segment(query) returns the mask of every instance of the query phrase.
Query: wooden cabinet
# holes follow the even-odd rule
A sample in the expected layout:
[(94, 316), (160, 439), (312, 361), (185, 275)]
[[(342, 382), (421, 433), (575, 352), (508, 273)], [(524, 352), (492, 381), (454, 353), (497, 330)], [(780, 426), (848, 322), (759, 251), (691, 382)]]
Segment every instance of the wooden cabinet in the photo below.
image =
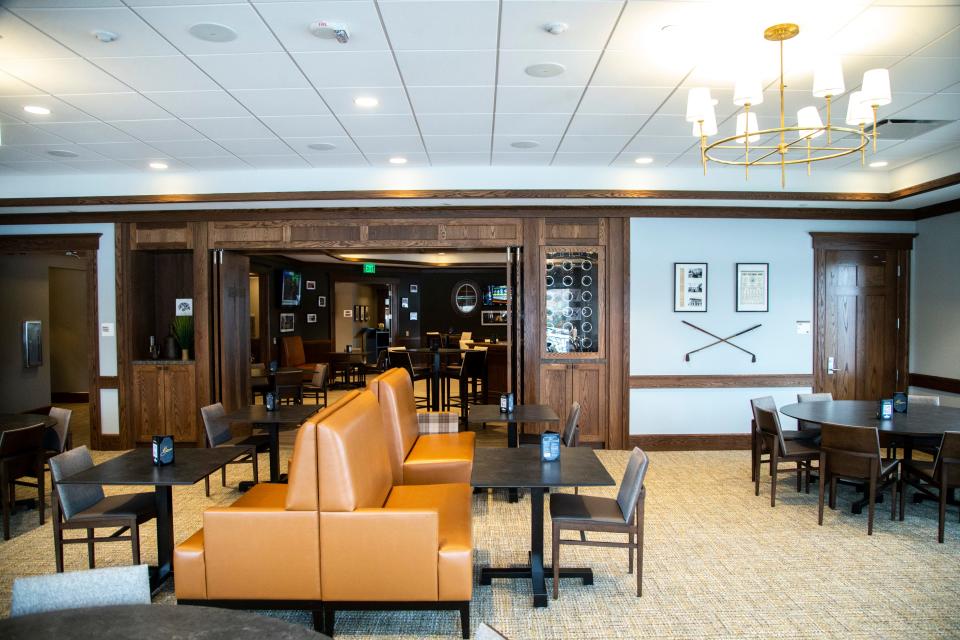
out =
[(137, 443), (150, 442), (153, 435), (173, 435), (176, 442), (197, 442), (200, 435), (198, 429), (195, 364), (191, 362), (159, 364), (133, 364), (133, 417), (135, 424)]
[(603, 363), (579, 363), (541, 365), (540, 374), (540, 402), (552, 407), (560, 417), (561, 422), (557, 429), (561, 429), (566, 420), (571, 404), (575, 401), (581, 404), (580, 429), (580, 442), (606, 446), (608, 418), (607, 403), (603, 400), (607, 395), (607, 365)]

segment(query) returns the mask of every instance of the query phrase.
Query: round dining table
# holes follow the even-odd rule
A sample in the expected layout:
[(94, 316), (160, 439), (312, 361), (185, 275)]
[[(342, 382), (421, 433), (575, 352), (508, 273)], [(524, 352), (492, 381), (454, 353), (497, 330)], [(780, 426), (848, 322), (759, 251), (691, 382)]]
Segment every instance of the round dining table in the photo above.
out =
[(891, 420), (882, 420), (878, 417), (879, 401), (843, 400), (787, 404), (779, 409), (782, 414), (797, 419), (821, 424), (825, 423), (846, 426), (875, 427), (882, 433), (915, 437), (942, 436), (945, 431), (960, 430), (960, 408), (917, 404), (913, 406), (908, 405), (908, 412), (900, 413), (895, 412)]
[(48, 415), (38, 414), (14, 414), (2, 413), (0, 416), (0, 432), (41, 424), (48, 428), (55, 426), (57, 423), (56, 419)]

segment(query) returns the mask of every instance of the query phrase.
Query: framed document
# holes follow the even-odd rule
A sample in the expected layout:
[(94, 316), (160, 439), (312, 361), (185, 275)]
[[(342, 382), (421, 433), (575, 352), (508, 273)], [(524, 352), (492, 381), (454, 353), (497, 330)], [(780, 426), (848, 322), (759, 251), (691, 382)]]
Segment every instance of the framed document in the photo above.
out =
[(674, 263), (675, 276), (674, 297), (674, 312), (707, 312), (707, 263)]
[(736, 312), (768, 312), (768, 281), (769, 263), (736, 263)]

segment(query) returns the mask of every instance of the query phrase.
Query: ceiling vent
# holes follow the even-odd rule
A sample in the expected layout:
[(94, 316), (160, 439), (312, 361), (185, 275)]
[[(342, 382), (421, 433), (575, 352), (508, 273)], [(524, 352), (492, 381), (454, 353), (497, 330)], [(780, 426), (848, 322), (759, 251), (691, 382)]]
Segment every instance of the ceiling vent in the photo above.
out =
[[(954, 121), (948, 120), (890, 119), (883, 119), (878, 122), (876, 126), (878, 138), (886, 140), (898, 140), (903, 141), (912, 139), (930, 132)], [(873, 127), (865, 127), (865, 133), (872, 134)]]

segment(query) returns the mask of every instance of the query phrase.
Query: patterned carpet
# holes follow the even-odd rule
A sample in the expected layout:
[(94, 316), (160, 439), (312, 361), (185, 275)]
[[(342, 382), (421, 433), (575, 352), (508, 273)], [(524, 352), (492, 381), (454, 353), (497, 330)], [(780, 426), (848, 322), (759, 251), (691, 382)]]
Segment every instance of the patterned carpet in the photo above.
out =
[[(909, 505), (905, 522), (890, 522), (887, 503), (879, 506), (874, 536), (866, 536), (866, 516), (850, 514), (851, 488), (842, 492), (837, 511), (827, 511), (823, 528), (816, 525), (816, 494), (796, 494), (790, 473), (781, 478), (776, 509), (769, 508), (769, 483), (761, 486), (761, 497), (754, 497), (748, 470), (749, 452), (653, 452), (647, 482), (644, 598), (636, 599), (634, 578), (626, 573), (626, 551), (616, 549), (563, 547), (564, 566), (593, 566), (596, 583), (588, 588), (574, 580), (562, 581), (560, 598), (545, 609), (532, 609), (529, 582), (495, 580), (492, 586), (474, 586), (472, 627), (485, 620), (512, 638), (823, 638), (931, 638), (960, 637), (960, 530), (956, 508), (949, 509), (946, 544), (936, 544), (936, 511), (933, 505)], [(475, 565), (522, 563), (529, 538), (529, 498), (512, 505), (499, 493), (474, 495)], [(0, 544), (0, 612), (6, 616), (14, 577), (54, 572), (51, 524), (38, 527), (36, 510), (14, 515), (12, 540)], [(366, 612), (337, 614), (337, 636), (365, 638), (460, 637), (456, 612)], [(213, 480), (211, 498), (204, 497), (202, 484), (174, 490), (176, 540), (182, 540), (199, 527), (203, 508), (234, 501), (236, 481), (247, 477), (248, 469), (232, 465), (226, 490)], [(99, 566), (129, 563), (128, 543), (98, 545)], [(621, 477), (628, 453), (604, 450), (597, 453), (615, 478)], [(85, 547), (78, 545), (67, 547), (67, 569), (85, 569)], [(155, 551), (153, 523), (143, 526), (143, 560), (153, 562)], [(289, 620), (309, 625), (309, 616), (292, 612), (273, 612)], [(169, 586), (154, 599), (160, 604), (174, 604)], [(613, 495), (612, 489), (588, 489), (586, 493)], [(98, 460), (115, 454), (97, 453)]]

